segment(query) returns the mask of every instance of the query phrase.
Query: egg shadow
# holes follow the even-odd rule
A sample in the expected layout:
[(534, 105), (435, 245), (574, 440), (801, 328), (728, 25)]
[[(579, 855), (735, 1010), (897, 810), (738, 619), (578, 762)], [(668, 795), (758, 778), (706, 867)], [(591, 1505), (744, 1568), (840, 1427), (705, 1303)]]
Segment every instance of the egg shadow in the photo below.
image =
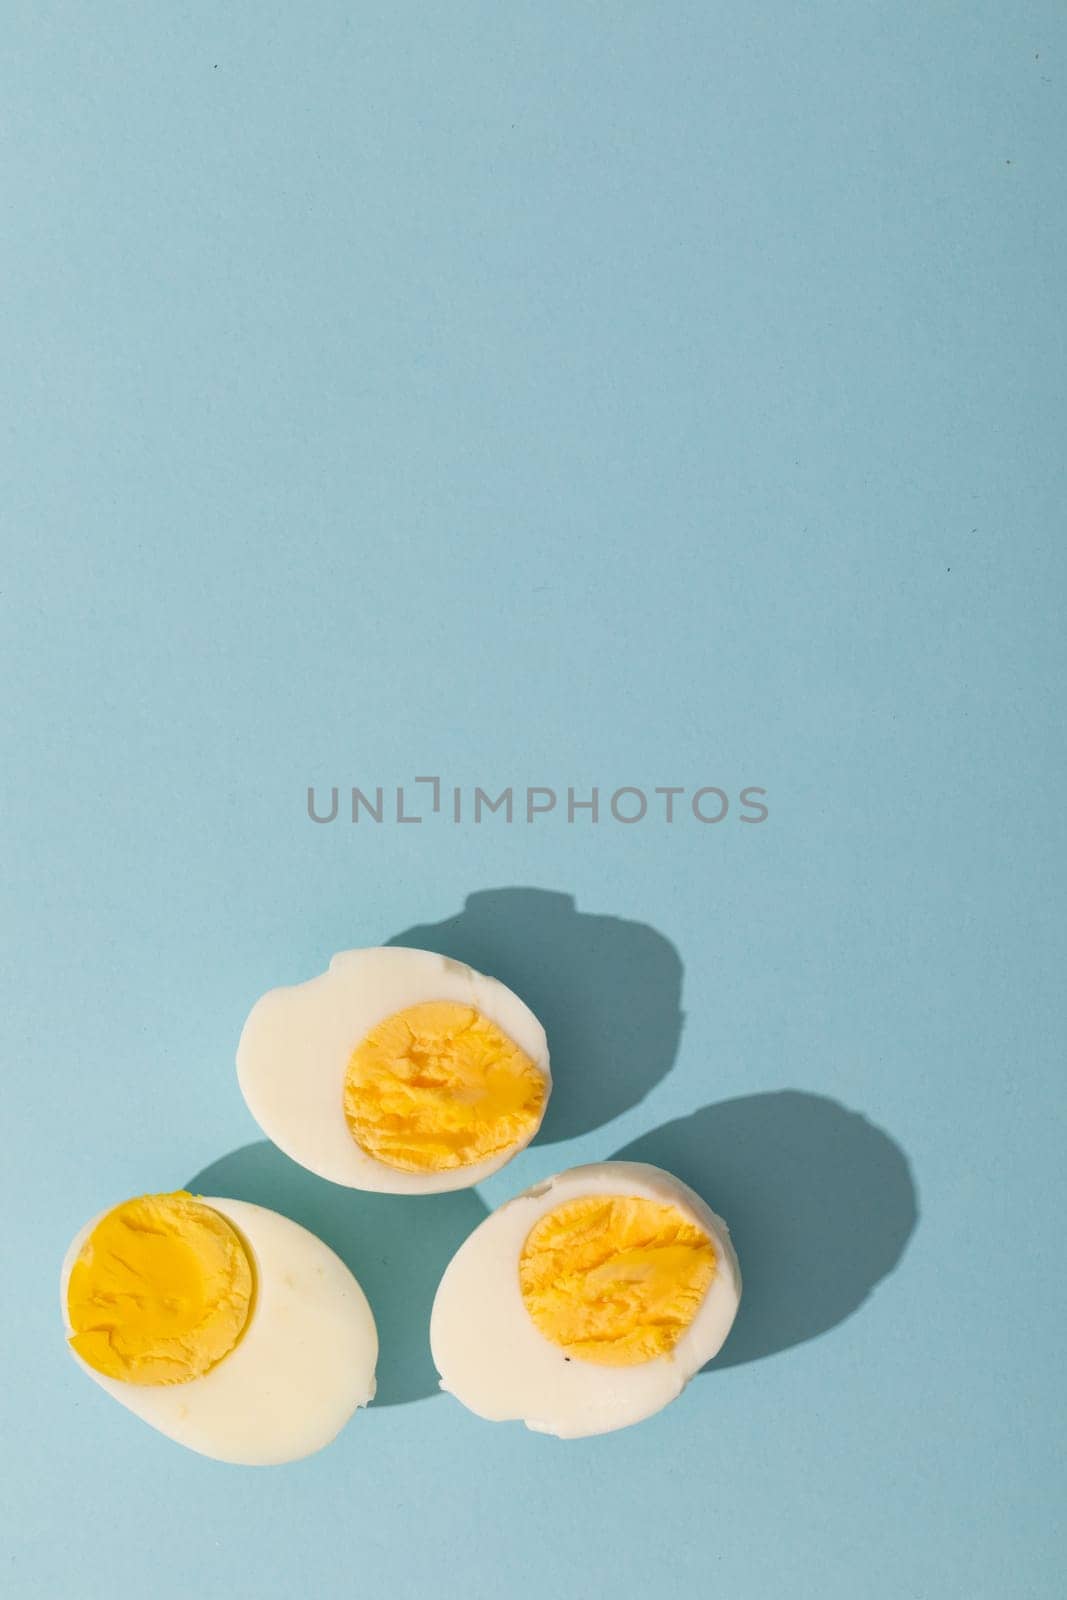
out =
[(607, 1123), (638, 1104), (670, 1071), (680, 1042), (683, 1014), (681, 1008), (682, 962), (672, 942), (648, 924), (578, 911), (573, 895), (523, 886), (472, 892), (460, 913), (439, 923), (411, 927), (392, 937), (388, 944), (436, 951), (493, 975), (516, 991), (543, 1023), (548, 1036), (554, 1085), (538, 1144), (575, 1138)]
[(644, 1134), (616, 1153), (618, 1159), (648, 1161), (682, 1177), (728, 1222), (741, 1265), (744, 1292), (737, 1320), (721, 1354), (704, 1371), (717, 1371), (768, 1357), (823, 1335), (852, 1315), (899, 1262), (919, 1219), (917, 1196), (908, 1157), (887, 1133), (830, 1098), (790, 1089), (753, 1095), (712, 1105)]
[(431, 1358), (428, 1338), (431, 1304), (443, 1271), (460, 1244), (489, 1213), (473, 1189), (429, 1197), (379, 1195), (337, 1186), (301, 1168), (266, 1140), (239, 1148), (198, 1172), (184, 1187), (194, 1193), (246, 1201), (280, 1212), (318, 1236), (345, 1262), (365, 1290), (375, 1316), (380, 1344), (375, 1405), (399, 1405), (438, 1393), (438, 1377)]

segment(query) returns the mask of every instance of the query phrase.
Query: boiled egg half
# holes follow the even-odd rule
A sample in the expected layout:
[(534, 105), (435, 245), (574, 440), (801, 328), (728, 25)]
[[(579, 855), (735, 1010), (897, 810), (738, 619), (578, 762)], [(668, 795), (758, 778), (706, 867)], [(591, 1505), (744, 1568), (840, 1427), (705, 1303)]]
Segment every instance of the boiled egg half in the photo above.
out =
[(498, 981), (439, 954), (394, 946), (348, 951), (334, 956), (326, 973), (296, 986), (275, 989), (258, 1000), (244, 1026), (237, 1052), (238, 1081), (250, 1111), (268, 1137), (295, 1161), (322, 1177), (354, 1188), (389, 1193), (430, 1193), (469, 1187), (495, 1172), (531, 1141), (540, 1126), (552, 1084), (544, 1029), (520, 998)]
[(267, 1465), (298, 1459), (323, 1448), (374, 1394), (378, 1339), (372, 1311), (353, 1274), (325, 1244), (297, 1224), (265, 1208), (228, 1199), (203, 1199), (181, 1192), (140, 1197), (123, 1203), (88, 1223), (73, 1240), (62, 1267), (61, 1298), (68, 1345), (77, 1363), (106, 1393), (160, 1432), (197, 1452), (232, 1464)]
[(496, 1210), (464, 1242), (444, 1272), (432, 1310), (430, 1340), (442, 1387), (478, 1415), (491, 1421), (522, 1420), (529, 1429), (570, 1439), (619, 1429), (653, 1415), (678, 1396), (691, 1377), (719, 1351), (733, 1323), (741, 1293), (740, 1271), (726, 1224), (684, 1183), (658, 1168), (640, 1163), (607, 1162), (576, 1168), (538, 1184)]

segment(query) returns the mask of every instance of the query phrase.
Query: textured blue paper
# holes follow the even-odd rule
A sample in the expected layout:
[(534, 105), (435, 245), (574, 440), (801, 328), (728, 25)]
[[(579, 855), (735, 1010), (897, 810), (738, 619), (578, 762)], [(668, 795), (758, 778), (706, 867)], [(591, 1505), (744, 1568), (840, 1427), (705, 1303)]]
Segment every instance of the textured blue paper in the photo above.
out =
[[(71, 5), (13, 0), (3, 25), (6, 795), (4, 1570), (12, 1595), (40, 1597), (560, 1597), (722, 1594), (737, 1600), (1002, 1600), (1063, 1594), (1063, 863), (1064, 13), (1057, 4), (957, 4)], [(383, 1326), (382, 1401), (315, 1460), (272, 1472), (229, 1469), (179, 1451), (81, 1378), (62, 1347), (55, 1288), (66, 1242), (88, 1215), (125, 1195), (189, 1182), (276, 1200), (357, 1261)], [(431, 1388), (424, 1320), (443, 1259), (487, 1208), (546, 1172), (623, 1149), (684, 1168), (733, 1223), (748, 1283), (743, 1317), (720, 1363), (646, 1427), (573, 1445), (481, 1423)], [(335, 949), (396, 937), (477, 952), (546, 1011), (561, 1080), (550, 1136), (476, 1194), (389, 1206), (314, 1183), (263, 1147), (238, 1095), (231, 1061), (244, 1014), (263, 988), (312, 975)], [(721, 786), (736, 802), (722, 823), (602, 818), (450, 821), (452, 786), (589, 788)], [(443, 811), (416, 825), (308, 821), (305, 788), (393, 787), (440, 775)], [(768, 821), (742, 825), (735, 798), (745, 784), (768, 790)]]

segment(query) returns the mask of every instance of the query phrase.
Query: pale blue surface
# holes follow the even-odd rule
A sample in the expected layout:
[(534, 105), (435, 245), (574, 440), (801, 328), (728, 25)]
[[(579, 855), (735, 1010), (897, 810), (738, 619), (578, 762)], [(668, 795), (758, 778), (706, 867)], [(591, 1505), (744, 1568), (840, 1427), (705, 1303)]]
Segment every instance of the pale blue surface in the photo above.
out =
[[(4, 27), (6, 682), (16, 690), (6, 758), (5, 1245), (4, 1570), (19, 1597), (192, 1596), (588, 1597), (713, 1593), (744, 1600), (1062, 1595), (1064, 1242), (1062, 585), (1065, 14), (1058, 4), (866, 4), (60, 5), (9, 4)], [(542, 1146), (432, 1222), (403, 1208), (360, 1235), (394, 1353), (385, 1399), (315, 1460), (268, 1473), (227, 1469), (183, 1452), (140, 1425), (78, 1375), (60, 1340), (55, 1277), (68, 1239), (87, 1216), (125, 1194), (185, 1183), (217, 1162), (234, 1187), (272, 1183), (269, 1152), (225, 1159), (257, 1138), (231, 1071), (238, 1028), (260, 990), (316, 972), (332, 951), (455, 917), (470, 894), (517, 884), (576, 896), (578, 911), (644, 925), (591, 929), (559, 900), (505, 918), (500, 954), (519, 988), (544, 992), (614, 1119), (598, 1127), (594, 1099), (566, 1115), (586, 1132)], [(736, 1228), (750, 1295), (731, 1356), (648, 1426), (571, 1446), (478, 1421), (426, 1387), (421, 1328), (402, 1318), (409, 1253), (419, 1318), (452, 1237), (525, 1180), (632, 1145), (714, 1168), (704, 1186)], [(304, 814), (305, 785), (398, 783), (425, 772), (469, 785), (765, 785), (772, 813), (764, 827), (560, 822), (314, 827)], [(359, 1198), (278, 1175), (281, 1202), (343, 1235)], [(632, 1007), (634, 1036), (605, 1016)]]

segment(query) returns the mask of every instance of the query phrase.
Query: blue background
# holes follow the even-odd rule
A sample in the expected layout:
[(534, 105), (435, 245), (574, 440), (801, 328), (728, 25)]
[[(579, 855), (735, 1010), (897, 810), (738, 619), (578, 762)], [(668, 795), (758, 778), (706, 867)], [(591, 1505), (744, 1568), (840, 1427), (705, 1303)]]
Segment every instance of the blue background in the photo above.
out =
[[(1059, 1596), (1064, 1545), (1062, 580), (1065, 17), (1054, 3), (576, 4), (12, 4), (4, 20), (4, 397), (5, 1001), (5, 1564), (17, 1595), (105, 1597), (124, 1584), (161, 1596), (648, 1596), (700, 1587), (738, 1599)], [(106, 1203), (209, 1176), (309, 1220), (359, 1264), (384, 1329), (383, 1399), (314, 1460), (268, 1473), (227, 1468), (175, 1449), (85, 1383), (63, 1350), (56, 1299), (57, 1266), (74, 1230)], [(734, 1343), (676, 1404), (644, 1427), (571, 1445), (480, 1422), (426, 1383), (425, 1312), (442, 1259), (486, 1208), (546, 1171), (633, 1147), (686, 1168), (734, 1225), (748, 1284)], [(472, 946), (547, 1011), (561, 1078), (557, 1130), (475, 1196), (389, 1206), (311, 1183), (263, 1146), (236, 1090), (232, 1054), (245, 1012), (264, 988), (312, 975), (335, 949), (414, 934)], [(393, 785), (430, 772), (461, 786), (763, 785), (768, 822), (521, 823), (314, 826), (306, 786)]]

